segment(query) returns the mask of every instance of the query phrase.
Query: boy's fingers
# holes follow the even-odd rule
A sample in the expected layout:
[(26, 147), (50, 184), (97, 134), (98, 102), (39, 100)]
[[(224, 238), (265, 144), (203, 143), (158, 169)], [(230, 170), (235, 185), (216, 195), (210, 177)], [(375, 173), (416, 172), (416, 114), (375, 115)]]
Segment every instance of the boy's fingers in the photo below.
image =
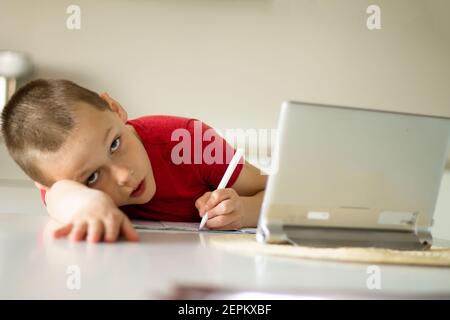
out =
[(236, 203), (231, 199), (227, 199), (221, 202), (213, 208), (208, 210), (208, 219), (210, 219), (217, 216), (231, 213), (236, 209), (234, 204)]
[[(208, 220), (207, 223), (207, 227), (210, 229), (214, 229), (219, 230), (217, 229), (226, 230), (228, 229), (224, 229), (231, 225), (237, 220), (237, 215), (239, 215), (235, 212), (231, 213), (230, 214), (217, 216)], [(237, 229), (235, 228), (230, 228), (233, 229)]]
[(84, 239), (86, 235), (87, 229), (87, 224), (84, 222), (76, 224), (75, 224), (69, 236), (70, 239), (74, 241), (79, 241)]
[(104, 228), (102, 223), (98, 220), (89, 222), (88, 229), (87, 241), (92, 242), (97, 242), (101, 240), (103, 234)]
[(212, 192), (205, 206), (208, 208), (213, 208), (219, 204), (221, 202), (234, 196), (235, 191), (230, 188), (226, 188), (228, 189), (219, 189)]
[(236, 222), (234, 221), (232, 221), (232, 222), (226, 225), (214, 228), (211, 229), (218, 230), (239, 230), (240, 228)]
[(71, 231), (73, 227), (73, 224), (71, 223), (69, 223), (53, 231), (53, 237), (55, 238), (59, 238), (64, 237), (70, 234)]
[(119, 234), (121, 221), (110, 219), (105, 221), (104, 241), (111, 242), (117, 240)]
[(211, 194), (211, 192), (207, 192), (204, 194), (199, 198), (195, 201), (195, 205), (198, 210), (200, 214), (200, 216), (204, 216), (203, 215), (206, 210), (205, 205)]
[(131, 241), (139, 241), (139, 236), (138, 234), (129, 220), (128, 217), (125, 216), (121, 227), (121, 232), (125, 239)]

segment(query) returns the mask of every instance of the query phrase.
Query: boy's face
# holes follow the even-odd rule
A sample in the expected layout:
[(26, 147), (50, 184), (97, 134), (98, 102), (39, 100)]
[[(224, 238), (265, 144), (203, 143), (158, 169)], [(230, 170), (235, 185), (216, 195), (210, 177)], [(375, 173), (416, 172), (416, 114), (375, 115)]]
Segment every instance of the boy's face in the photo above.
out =
[[(119, 104), (112, 100), (105, 99), (114, 112), (103, 111), (87, 106), (80, 102), (75, 111), (77, 124), (60, 150), (55, 153), (39, 154), (38, 167), (49, 176), (51, 183), (64, 179), (74, 180), (93, 188), (101, 190), (108, 194), (117, 206), (146, 203), (152, 198), (155, 192), (155, 184), (151, 165), (146, 151), (138, 135), (132, 126), (126, 124), (127, 117), (126, 113)], [(142, 185), (146, 186), (142, 193)]]

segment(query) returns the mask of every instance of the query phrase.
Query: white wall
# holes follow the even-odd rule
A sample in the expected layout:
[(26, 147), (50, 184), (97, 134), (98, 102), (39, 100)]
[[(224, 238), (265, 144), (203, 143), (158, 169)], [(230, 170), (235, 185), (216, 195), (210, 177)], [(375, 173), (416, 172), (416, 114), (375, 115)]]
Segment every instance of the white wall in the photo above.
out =
[[(33, 1), (1, 0), (0, 21), (0, 48), (26, 51), (31, 54), (37, 69), (36, 76), (69, 78), (97, 90), (107, 90), (128, 108), (131, 116), (154, 113), (175, 114), (198, 117), (218, 127), (274, 127), (281, 101), (288, 99), (313, 101), (450, 116), (450, 24), (444, 14), (450, 10), (449, 0), (399, 0), (393, 1), (335, 0), (246, 0), (88, 1)], [(380, 5), (382, 12), (382, 30), (370, 31), (366, 28), (366, 7), (373, 3)], [(66, 29), (66, 9), (69, 4), (77, 4), (81, 7), (82, 19), (81, 30), (75, 31)]]

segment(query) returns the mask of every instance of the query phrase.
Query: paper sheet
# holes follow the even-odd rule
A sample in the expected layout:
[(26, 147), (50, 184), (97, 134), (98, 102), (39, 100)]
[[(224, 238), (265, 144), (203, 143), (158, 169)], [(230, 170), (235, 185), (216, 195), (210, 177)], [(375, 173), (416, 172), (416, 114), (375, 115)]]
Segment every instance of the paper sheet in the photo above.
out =
[(239, 230), (210, 230), (206, 228), (198, 230), (200, 223), (194, 222), (177, 222), (157, 221), (137, 220), (133, 220), (132, 223), (135, 228), (139, 230), (157, 230), (176, 231), (199, 232), (222, 233), (256, 234), (256, 228), (243, 228)]

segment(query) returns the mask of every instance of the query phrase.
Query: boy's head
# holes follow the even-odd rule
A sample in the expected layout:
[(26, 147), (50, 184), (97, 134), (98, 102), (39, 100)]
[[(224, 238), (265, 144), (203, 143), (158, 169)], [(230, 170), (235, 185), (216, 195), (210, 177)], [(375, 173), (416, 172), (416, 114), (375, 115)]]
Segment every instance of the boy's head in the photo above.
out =
[[(48, 80), (40, 79), (28, 83), (17, 91), (6, 105), (2, 113), (2, 133), (10, 155), (29, 177), (36, 182), (37, 186), (46, 189), (59, 180), (65, 179), (74, 180), (105, 192), (110, 195), (117, 206), (149, 202), (155, 191), (154, 180), (148, 156), (140, 139), (133, 127), (127, 124), (127, 113), (119, 104), (106, 94), (100, 95), (66, 80)], [(132, 193), (145, 178), (145, 192), (135, 198)]]

